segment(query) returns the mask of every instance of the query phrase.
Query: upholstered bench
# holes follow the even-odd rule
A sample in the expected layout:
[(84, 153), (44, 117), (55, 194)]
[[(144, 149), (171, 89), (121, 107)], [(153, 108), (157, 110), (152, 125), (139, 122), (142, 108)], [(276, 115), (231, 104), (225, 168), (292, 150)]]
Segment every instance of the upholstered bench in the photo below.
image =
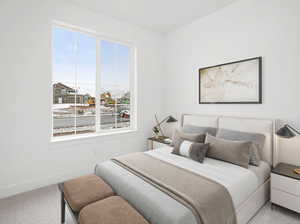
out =
[(150, 224), (128, 203), (122, 198), (118, 196), (113, 196), (93, 203), (86, 206), (80, 211), (79, 216), (79, 220), (78, 218), (80, 224)]
[(59, 185), (62, 194), (61, 201), (61, 222), (64, 223), (65, 221), (65, 207), (66, 203), (70, 207), (72, 215), (77, 221), (78, 215), (81, 209), (86, 206), (92, 203), (109, 197), (115, 195), (111, 187), (99, 177), (93, 174), (91, 174), (67, 181)]

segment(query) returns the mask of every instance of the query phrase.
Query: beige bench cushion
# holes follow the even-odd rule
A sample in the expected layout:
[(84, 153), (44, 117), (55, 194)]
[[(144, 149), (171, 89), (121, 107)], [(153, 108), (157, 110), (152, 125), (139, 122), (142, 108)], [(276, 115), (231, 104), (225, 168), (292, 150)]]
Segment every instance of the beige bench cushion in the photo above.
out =
[(101, 178), (93, 174), (88, 175), (64, 182), (63, 186), (63, 190), (65, 198), (70, 206), (74, 212), (78, 212), (85, 206), (96, 201), (112, 196), (114, 193), (110, 186), (104, 182)]
[(113, 196), (97, 202), (91, 204), (83, 208), (79, 214), (79, 223), (82, 224), (149, 224), (137, 211), (122, 198), (118, 196)]

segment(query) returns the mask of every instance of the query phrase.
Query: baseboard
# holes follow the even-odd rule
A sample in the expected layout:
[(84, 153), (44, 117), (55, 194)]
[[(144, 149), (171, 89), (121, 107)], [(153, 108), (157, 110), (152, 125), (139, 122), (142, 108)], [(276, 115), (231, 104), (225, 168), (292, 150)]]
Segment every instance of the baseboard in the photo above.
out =
[(50, 176), (41, 178), (34, 180), (26, 181), (22, 183), (18, 184), (14, 184), (2, 187), (0, 187), (0, 199), (12, 196), (18, 194), (33, 190), (50, 185), (65, 181), (66, 180), (70, 179), (93, 172), (93, 169), (89, 169), (87, 168), (85, 169), (77, 170), (59, 175)]

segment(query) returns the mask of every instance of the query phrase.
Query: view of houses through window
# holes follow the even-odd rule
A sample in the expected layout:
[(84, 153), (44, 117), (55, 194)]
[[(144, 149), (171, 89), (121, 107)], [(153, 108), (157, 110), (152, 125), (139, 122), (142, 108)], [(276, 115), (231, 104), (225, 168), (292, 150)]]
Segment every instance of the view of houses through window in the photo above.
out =
[(100, 39), (95, 36), (92, 36), (57, 26), (53, 27), (53, 77), (52, 81), (53, 95), (52, 113), (53, 115), (53, 137), (107, 131), (118, 128), (126, 128), (130, 127), (130, 101), (131, 97), (130, 92), (130, 63), (131, 47), (115, 42)]

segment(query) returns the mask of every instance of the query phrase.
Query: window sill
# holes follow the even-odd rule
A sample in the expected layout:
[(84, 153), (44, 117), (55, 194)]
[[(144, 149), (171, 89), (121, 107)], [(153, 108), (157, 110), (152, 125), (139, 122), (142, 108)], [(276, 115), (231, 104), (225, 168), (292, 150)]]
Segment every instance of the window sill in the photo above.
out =
[(50, 143), (52, 144), (63, 142), (70, 142), (83, 140), (96, 138), (106, 136), (111, 136), (137, 132), (137, 129), (124, 129), (122, 130), (110, 131), (98, 133), (82, 134), (74, 136), (67, 136), (57, 137), (53, 138), (52, 136)]

